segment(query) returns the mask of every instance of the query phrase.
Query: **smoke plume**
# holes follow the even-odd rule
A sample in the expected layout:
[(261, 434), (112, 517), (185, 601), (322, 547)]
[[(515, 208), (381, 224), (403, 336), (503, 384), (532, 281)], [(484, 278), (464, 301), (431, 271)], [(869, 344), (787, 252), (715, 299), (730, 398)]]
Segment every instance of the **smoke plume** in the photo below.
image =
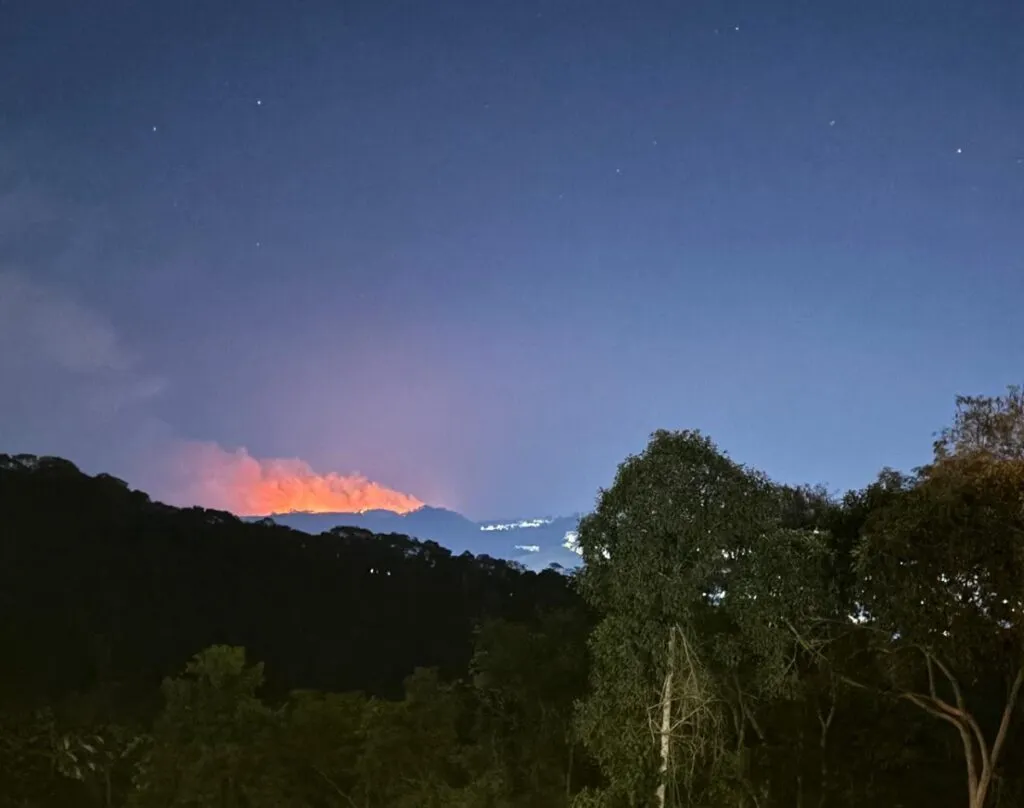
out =
[(246, 516), (258, 516), (299, 511), (319, 513), (326, 512), (357, 512), (376, 509), (405, 513), (421, 507), (425, 504), (413, 496), (392, 490), (359, 474), (341, 475), (336, 473), (318, 474), (306, 462), (296, 458), (256, 459), (243, 448), (228, 452), (214, 443), (189, 443), (178, 454), (176, 474), (179, 481), (173, 497), (181, 505), (198, 505)]

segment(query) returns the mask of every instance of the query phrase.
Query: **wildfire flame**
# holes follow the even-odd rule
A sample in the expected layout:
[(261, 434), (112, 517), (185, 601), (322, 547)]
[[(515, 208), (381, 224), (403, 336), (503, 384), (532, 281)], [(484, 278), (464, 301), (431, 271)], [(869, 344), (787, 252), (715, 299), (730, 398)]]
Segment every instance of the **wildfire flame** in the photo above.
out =
[(421, 508), (425, 504), (413, 496), (390, 489), (359, 474), (342, 475), (336, 473), (318, 474), (303, 460), (296, 458), (257, 459), (251, 456), (244, 447), (229, 452), (215, 444), (196, 443), (187, 445), (180, 454), (178, 471), (186, 482), (176, 499), (249, 517), (300, 511), (313, 513), (336, 512), (351, 513), (377, 509), (405, 513)]

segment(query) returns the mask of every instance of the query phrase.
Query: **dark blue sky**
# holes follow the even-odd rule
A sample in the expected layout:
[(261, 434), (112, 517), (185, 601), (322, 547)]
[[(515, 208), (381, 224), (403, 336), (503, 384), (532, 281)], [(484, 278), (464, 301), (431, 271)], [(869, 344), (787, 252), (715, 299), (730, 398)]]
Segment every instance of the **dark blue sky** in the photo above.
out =
[(927, 459), (932, 432), (948, 422), (956, 392), (996, 392), (1021, 378), (1024, 355), (1024, 5), (1014, 0), (729, 1), (285, 2), (0, 0), (0, 367), (8, 381), (0, 408), (0, 450), (62, 454), (91, 471), (110, 470), (167, 497), (168, 457), (195, 440), (264, 458), (299, 457), (321, 471), (358, 471), (405, 492), (482, 517), (587, 510), (620, 461), (657, 428), (701, 428), (734, 456), (786, 481), (823, 482), (836, 489), (866, 484), (883, 464), (908, 468)]

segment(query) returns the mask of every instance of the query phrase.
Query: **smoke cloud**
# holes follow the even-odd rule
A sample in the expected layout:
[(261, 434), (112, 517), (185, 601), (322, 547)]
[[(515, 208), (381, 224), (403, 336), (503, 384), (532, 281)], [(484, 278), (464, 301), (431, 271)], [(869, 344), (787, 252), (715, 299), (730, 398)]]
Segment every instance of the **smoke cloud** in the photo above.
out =
[[(78, 300), (71, 289), (21, 271), (0, 267), (0, 373), (6, 394), (0, 397), (0, 443), (6, 451), (67, 454), (81, 464), (84, 457), (111, 459), (108, 447), (125, 442), (125, 436), (144, 416), (144, 404), (158, 398), (166, 386), (165, 379), (146, 370), (122, 337), (103, 313)], [(107, 431), (116, 426), (116, 435)]]
[(298, 511), (311, 512), (357, 512), (376, 509), (405, 513), (421, 507), (425, 504), (415, 497), (390, 489), (359, 474), (316, 473), (306, 462), (296, 458), (257, 459), (251, 456), (244, 447), (229, 452), (215, 443), (189, 443), (181, 448), (176, 459), (176, 477), (180, 481), (173, 498), (177, 504), (202, 506), (246, 516), (260, 516)]
[(16, 361), (24, 365), (45, 362), (79, 375), (128, 371), (132, 361), (120, 343), (112, 326), (98, 314), (55, 290), (33, 281), (26, 274), (4, 269), (0, 275), (0, 346), (4, 346), (3, 360), (8, 363)]

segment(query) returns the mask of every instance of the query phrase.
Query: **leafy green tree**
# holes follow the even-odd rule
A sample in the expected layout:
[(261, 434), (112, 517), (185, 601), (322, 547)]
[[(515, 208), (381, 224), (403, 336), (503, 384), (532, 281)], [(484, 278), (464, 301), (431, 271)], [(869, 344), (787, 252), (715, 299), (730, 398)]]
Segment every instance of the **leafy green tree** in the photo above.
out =
[(1020, 722), (1019, 707), (1024, 679), (1024, 397), (1019, 388), (1012, 388), (1004, 398), (959, 398), (955, 424), (939, 436), (934, 462), (906, 484), (900, 496), (869, 522), (859, 553), (866, 630), (875, 638), (874, 649), (888, 661), (894, 694), (955, 729), (963, 747), (969, 808), (988, 806), (1009, 735)]
[(110, 724), (63, 732), (56, 740), (54, 755), (57, 770), (65, 776), (83, 783), (93, 802), (106, 808), (120, 804), (120, 799), (134, 775), (141, 758), (146, 752), (150, 740), (148, 735), (120, 725)]
[(255, 696), (263, 681), (262, 664), (247, 666), (244, 649), (217, 645), (196, 655), (180, 677), (165, 680), (163, 687), (165, 706), (154, 726), (152, 748), (141, 765), (132, 806), (184, 806), (228, 808), (286, 805), (280, 783), (272, 776), (276, 769), (271, 751), (277, 716)]
[(469, 784), (470, 778), (463, 763), (463, 750), (458, 726), (463, 716), (463, 704), (456, 689), (441, 682), (434, 670), (419, 669), (406, 680), (406, 699), (400, 703), (373, 699), (368, 705), (363, 724), (364, 748), (356, 770), (361, 782), (363, 804), (399, 808), (445, 808), (463, 800), (458, 792)]
[(760, 703), (795, 693), (800, 650), (792, 629), (806, 617), (821, 612), (829, 595), (825, 545), (814, 532), (784, 528), (779, 490), (762, 476), (730, 460), (699, 432), (656, 432), (643, 454), (628, 458), (620, 467), (613, 486), (602, 492), (596, 511), (581, 522), (579, 539), (587, 564), (580, 578), (584, 595), (602, 617), (593, 637), (592, 694), (581, 709), (581, 731), (609, 779), (606, 801), (612, 805), (691, 804), (718, 799), (759, 803), (766, 784), (755, 782), (749, 752), (766, 738), (757, 714)]
[(1024, 388), (1018, 385), (1010, 385), (1003, 396), (958, 396), (953, 424), (941, 431), (934, 444), (935, 460), (941, 460), (956, 455), (980, 453), (1001, 460), (1024, 460)]
[(276, 761), (281, 768), (281, 779), (287, 781), (290, 796), (298, 804), (312, 806), (350, 806), (366, 804), (355, 801), (361, 797), (362, 789), (359, 773), (365, 741), (365, 722), (370, 702), (360, 693), (328, 694), (306, 691), (294, 693), (285, 710), (282, 730), (275, 740)]
[(59, 804), (65, 800), (70, 803), (73, 797), (82, 797), (79, 785), (59, 776), (54, 752), (58, 736), (55, 717), (51, 708), (17, 710), (9, 709), (0, 714), (0, 807), (5, 808), (24, 808), (28, 806)]
[(573, 721), (574, 705), (585, 694), (588, 670), (586, 642), (590, 626), (582, 610), (563, 610), (543, 615), (537, 624), (490, 621), (480, 627), (472, 665), (474, 692), (480, 707), (477, 728), (478, 742), (487, 753), (492, 767), (497, 771), (509, 806), (566, 806), (588, 772), (584, 753), (578, 747)]

